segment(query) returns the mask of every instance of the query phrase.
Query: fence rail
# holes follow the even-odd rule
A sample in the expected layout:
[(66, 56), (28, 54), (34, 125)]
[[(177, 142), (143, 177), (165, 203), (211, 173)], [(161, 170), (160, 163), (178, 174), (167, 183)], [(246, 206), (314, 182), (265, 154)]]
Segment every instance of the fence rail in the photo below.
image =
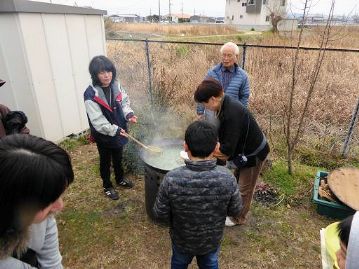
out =
[[(355, 143), (359, 147), (359, 136), (353, 135), (359, 114), (355, 105), (352, 101), (359, 99), (359, 92), (352, 89), (356, 89), (359, 81), (355, 82), (352, 80), (358, 80), (359, 60), (359, 49), (343, 48), (325, 48), (328, 53), (328, 60), (325, 73), (331, 84), (337, 84), (343, 82), (338, 88), (343, 88), (342, 92), (338, 90), (336, 94), (340, 96), (350, 93), (352, 95), (357, 92), (357, 96), (353, 96), (347, 99), (342, 99), (340, 106), (337, 107), (339, 113), (343, 113), (343, 106), (347, 114), (340, 119), (335, 121), (335, 123), (341, 122), (337, 129), (342, 133), (337, 138), (342, 146), (343, 154), (347, 154), (349, 149), (349, 142)], [(308, 53), (306, 61), (310, 61), (315, 52), (325, 50), (318, 47), (266, 45), (260, 45), (243, 43), (237, 45), (242, 49), (241, 66), (255, 78), (251, 81), (259, 89), (278, 83), (278, 88), (285, 87), (285, 82), (280, 87), (278, 81), (283, 80), (286, 75), (287, 80), (289, 75), (286, 73), (290, 64), (291, 58), (287, 50), (294, 50), (299, 49)], [(136, 47), (137, 54), (143, 53), (140, 66), (146, 70), (141, 78), (143, 84), (147, 80), (146, 88), (152, 104), (153, 100), (153, 91), (157, 88), (156, 84), (163, 74), (159, 74), (160, 70), (178, 69), (182, 61), (175, 58), (175, 64), (167, 61), (169, 57), (173, 60), (171, 54), (164, 56), (166, 50), (174, 49), (169, 45), (178, 45), (172, 53), (182, 53), (181, 48), (184, 45), (195, 52), (188, 57), (187, 61), (191, 62), (198, 51), (197, 46), (202, 46), (204, 50), (212, 52), (211, 46), (222, 46), (224, 43), (181, 41), (171, 41), (142, 39), (108, 38), (107, 41), (125, 44), (129, 42), (143, 43), (143, 49)], [(175, 75), (170, 75), (176, 76), (181, 72), (187, 73), (181, 78), (177, 80), (189, 80), (188, 76), (192, 73), (204, 73), (197, 70), (188, 70), (188, 63), (186, 69), (176, 70)], [(322, 133), (330, 132), (331, 124), (322, 119), (320, 127), (316, 129), (325, 129)], [(126, 51), (123, 51), (121, 56), (117, 55), (117, 57), (130, 57), (128, 64), (131, 65), (132, 56), (126, 56)], [(321, 88), (328, 87), (328, 82), (322, 79)], [(334, 114), (335, 107), (331, 107), (336, 102), (332, 102), (328, 106)], [(270, 53), (281, 49), (283, 52), (271, 56)], [(264, 101), (260, 100), (267, 105), (277, 100)], [(208, 69), (212, 64), (212, 61), (207, 60)], [(193, 85), (188, 86), (187, 84), (186, 88), (193, 88)], [(354, 61), (349, 64), (347, 62), (352, 60), (354, 57)], [(264, 71), (257, 70), (264, 67)], [(309, 73), (309, 69), (302, 71)], [(259, 91), (257, 97), (263, 93)], [(173, 85), (177, 82), (174, 78)], [(332, 100), (337, 95), (333, 94)], [(324, 92), (323, 98), (327, 97)], [(134, 70), (131, 72), (138, 72), (138, 70)], [(259, 84), (261, 78), (265, 77)], [(272, 113), (269, 117), (273, 119)], [(324, 106), (319, 109), (326, 109)], [(162, 61), (167, 63), (162, 65)], [(185, 50), (183, 54), (188, 53)], [(167, 72), (167, 78), (170, 76)], [(348, 123), (346, 125), (343, 119)], [(130, 72), (131, 77), (134, 75)], [(345, 132), (349, 127), (349, 131)], [(270, 73), (267, 78), (267, 73)], [(268, 94), (268, 91), (263, 94)], [(321, 116), (319, 111), (318, 116)], [(254, 106), (256, 110), (256, 104)]]
[[(141, 42), (156, 43), (173, 44), (177, 44), (200, 45), (205, 45), (222, 46), (223, 44), (224, 43), (203, 42), (181, 41), (172, 41), (160, 40), (138, 39), (134, 39), (112, 38), (107, 38), (107, 40), (112, 41), (124, 41)], [(249, 44), (245, 43), (241, 44), (239, 43), (236, 45), (240, 47), (257, 48), (282, 49), (297, 49), (297, 47), (295, 46), (289, 46), (269, 45), (265, 45)], [(328, 51), (337, 52), (350, 52), (359, 53), (359, 49), (339, 48), (327, 48), (324, 50)], [(299, 49), (302, 50), (314, 51), (323, 50), (323, 49), (316, 47), (311, 47), (299, 46)]]

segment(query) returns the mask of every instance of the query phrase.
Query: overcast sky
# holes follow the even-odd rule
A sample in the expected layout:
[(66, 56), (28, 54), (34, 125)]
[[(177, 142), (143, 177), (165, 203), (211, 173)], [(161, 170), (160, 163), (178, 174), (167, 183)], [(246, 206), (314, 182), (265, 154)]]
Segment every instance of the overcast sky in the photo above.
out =
[[(225, 0), (40, 0), (36, 1), (49, 2), (59, 4), (74, 5), (75, 3), (79, 6), (91, 6), (95, 8), (107, 10), (109, 14), (137, 14), (143, 16), (151, 14), (158, 14), (159, 1), (160, 1), (161, 14), (168, 14), (169, 8), (169, 1), (171, 1), (171, 13), (181, 13), (183, 8), (183, 13), (190, 14), (192, 15), (193, 13), (211, 16), (224, 16), (225, 6)], [(359, 14), (359, 0), (336, 0), (335, 11), (334, 13), (338, 15), (348, 15)], [(312, 0), (311, 14), (328, 14), (331, 0)], [(302, 9), (304, 0), (289, 0), (289, 7), (295, 13), (301, 13), (300, 9)]]

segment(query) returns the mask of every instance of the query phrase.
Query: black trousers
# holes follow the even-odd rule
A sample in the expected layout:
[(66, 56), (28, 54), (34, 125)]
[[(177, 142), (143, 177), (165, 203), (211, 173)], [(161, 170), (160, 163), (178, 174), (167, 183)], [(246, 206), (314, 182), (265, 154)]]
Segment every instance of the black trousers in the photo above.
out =
[(114, 170), (116, 182), (118, 182), (122, 181), (124, 173), (123, 170), (122, 166), (122, 162), (123, 148), (106, 148), (101, 145), (97, 144), (100, 160), (100, 175), (102, 179), (104, 188), (108, 188), (113, 187), (111, 180), (110, 181), (111, 175), (110, 168), (111, 164), (111, 160), (112, 158), (112, 163)]

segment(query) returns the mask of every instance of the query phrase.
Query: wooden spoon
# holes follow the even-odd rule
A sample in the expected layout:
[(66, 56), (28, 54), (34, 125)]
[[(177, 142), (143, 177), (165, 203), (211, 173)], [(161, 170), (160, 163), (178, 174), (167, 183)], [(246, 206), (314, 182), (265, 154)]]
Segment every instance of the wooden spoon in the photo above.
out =
[(153, 153), (154, 153), (158, 154), (163, 152), (163, 150), (159, 147), (153, 146), (149, 146), (144, 144), (132, 136), (127, 133), (127, 137), (129, 138), (141, 146), (145, 149)]

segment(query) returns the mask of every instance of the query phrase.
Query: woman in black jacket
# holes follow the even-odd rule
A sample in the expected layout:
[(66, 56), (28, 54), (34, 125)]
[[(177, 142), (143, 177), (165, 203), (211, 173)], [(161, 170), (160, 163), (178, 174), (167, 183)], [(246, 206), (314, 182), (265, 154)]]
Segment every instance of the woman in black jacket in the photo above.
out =
[(215, 157), (221, 161), (231, 161), (236, 165), (235, 174), (238, 181), (243, 203), (243, 207), (239, 218), (226, 219), (226, 226), (232, 226), (238, 224), (244, 224), (246, 221), (246, 217), (250, 207), (255, 186), (263, 164), (269, 152), (269, 146), (263, 133), (251, 113), (237, 100), (225, 95), (222, 87), (220, 83), (213, 79), (206, 79), (198, 86), (194, 96), (195, 101), (204, 105), (206, 109), (214, 111), (216, 116), (220, 146), (219, 151), (215, 152)]

